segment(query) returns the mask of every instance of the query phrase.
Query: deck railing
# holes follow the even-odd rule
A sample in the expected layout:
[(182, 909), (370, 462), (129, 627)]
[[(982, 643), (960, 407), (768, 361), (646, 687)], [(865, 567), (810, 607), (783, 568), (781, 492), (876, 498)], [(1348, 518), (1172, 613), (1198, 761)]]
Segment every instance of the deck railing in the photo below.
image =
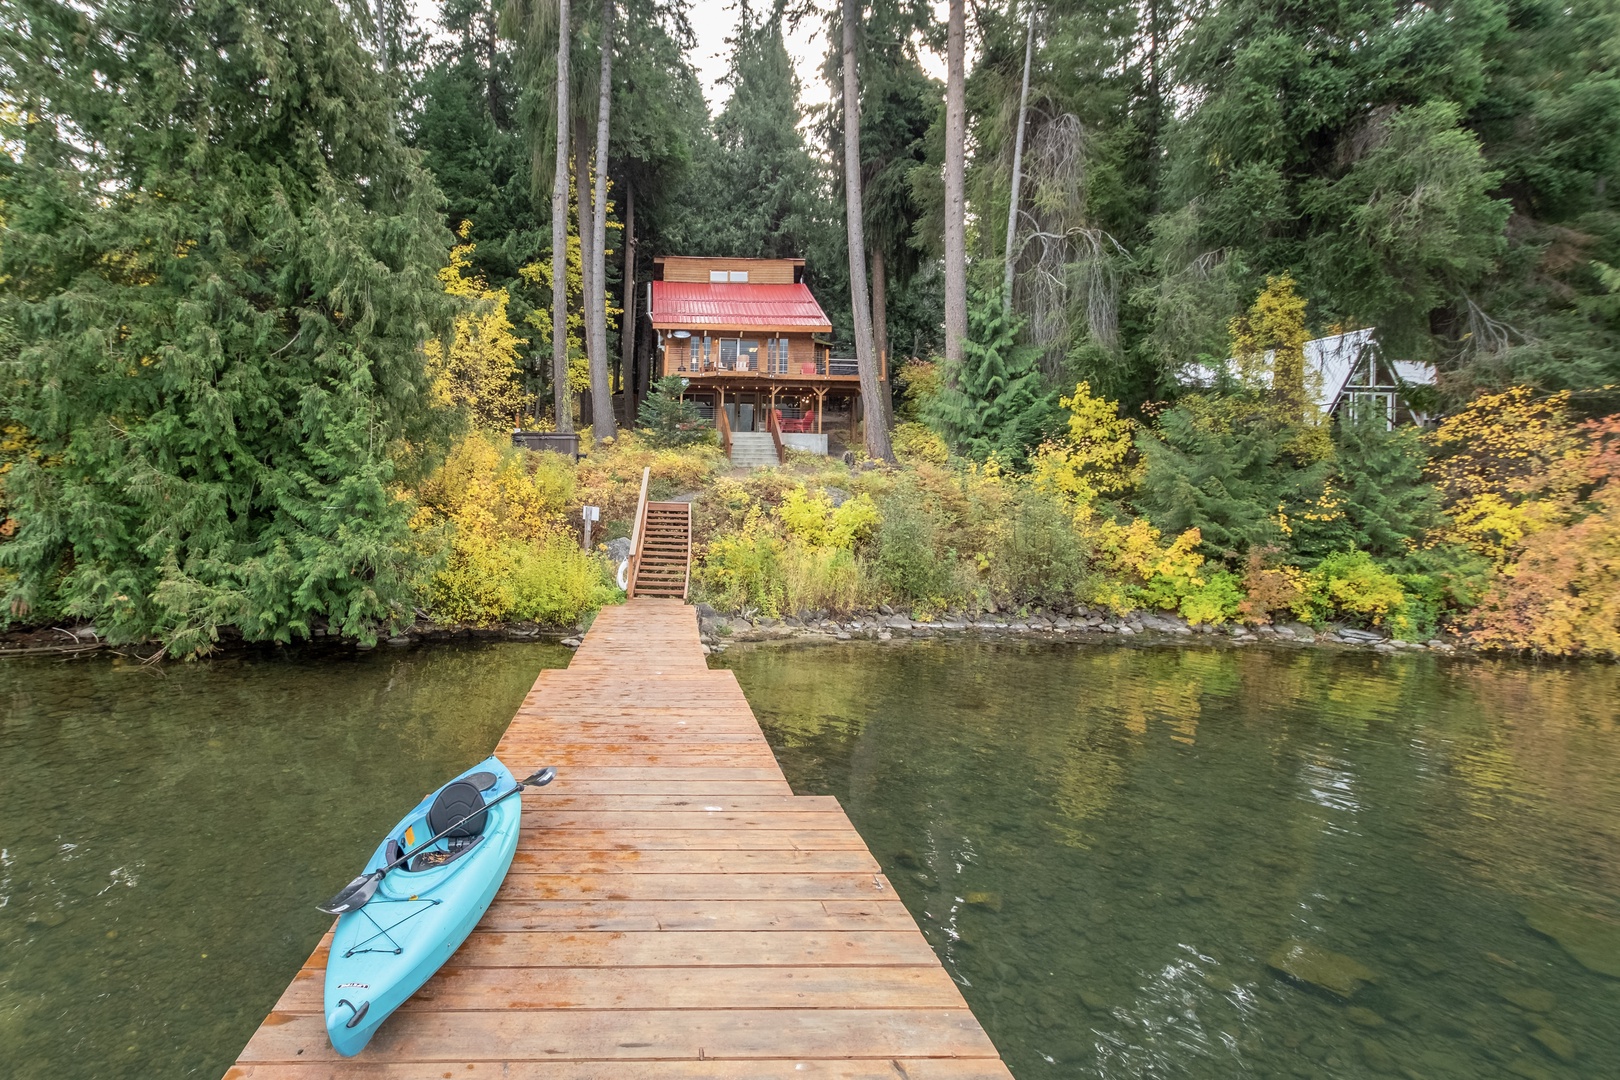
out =
[[(775, 368), (759, 360), (749, 361), (744, 357), (727, 364), (712, 359), (706, 362), (691, 363), (684, 358), (665, 357), (665, 374), (690, 377), (741, 376), (770, 379), (793, 380), (809, 378), (853, 378), (859, 375), (858, 359), (818, 356), (813, 362), (808, 360), (789, 361), (784, 368), (779, 365)], [(886, 357), (879, 365), (880, 379), (887, 376)]]
[(778, 463), (785, 463), (783, 440), (778, 419), (778, 410), (773, 405), (767, 407), (767, 428), (772, 438)]
[(644, 467), (631, 541), (631, 547), (626, 582), (627, 598), (633, 598), (637, 571), (640, 563), (642, 534), (644, 530), (647, 511), (650, 467)]

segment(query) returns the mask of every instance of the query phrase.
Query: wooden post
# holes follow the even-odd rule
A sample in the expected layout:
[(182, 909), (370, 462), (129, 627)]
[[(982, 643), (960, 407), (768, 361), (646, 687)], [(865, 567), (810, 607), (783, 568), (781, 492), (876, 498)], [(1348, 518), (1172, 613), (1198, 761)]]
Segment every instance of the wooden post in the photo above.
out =
[(823, 433), (823, 428), (825, 389), (824, 387), (816, 387), (816, 433)]

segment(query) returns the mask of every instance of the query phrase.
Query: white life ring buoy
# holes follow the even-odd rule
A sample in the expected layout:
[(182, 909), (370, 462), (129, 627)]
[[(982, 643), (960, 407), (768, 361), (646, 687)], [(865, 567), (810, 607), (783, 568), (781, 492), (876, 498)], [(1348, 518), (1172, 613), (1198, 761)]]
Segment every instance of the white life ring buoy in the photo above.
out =
[(628, 565), (629, 559), (620, 560), (617, 571), (617, 584), (620, 589), (626, 591), (628, 590)]

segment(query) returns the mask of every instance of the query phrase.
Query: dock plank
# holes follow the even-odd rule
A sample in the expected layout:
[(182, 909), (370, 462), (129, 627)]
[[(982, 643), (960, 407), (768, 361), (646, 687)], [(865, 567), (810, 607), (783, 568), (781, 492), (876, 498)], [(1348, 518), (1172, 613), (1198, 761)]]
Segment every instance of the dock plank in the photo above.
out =
[(862, 1080), (1009, 1080), (1009, 1072), (835, 798), (793, 795), (733, 674), (706, 668), (693, 609), (677, 601), (640, 599), (601, 612), (568, 668), (541, 672), (496, 750), (516, 771), (556, 764), (559, 776), (550, 787), (526, 795), (519, 851), (495, 901), (466, 943), (354, 1060), (337, 1058), (326, 1039), (322, 1013), (327, 934), (291, 981), (226, 1076), (230, 1080), (430, 1080), (447, 1076), (525, 1080), (759, 1080), (789, 1076)]

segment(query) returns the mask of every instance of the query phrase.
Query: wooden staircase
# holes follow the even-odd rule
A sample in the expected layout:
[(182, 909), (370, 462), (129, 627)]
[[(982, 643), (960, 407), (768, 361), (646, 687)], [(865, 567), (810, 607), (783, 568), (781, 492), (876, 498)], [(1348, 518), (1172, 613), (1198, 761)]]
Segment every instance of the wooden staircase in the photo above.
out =
[(634, 531), (627, 597), (667, 597), (686, 600), (690, 579), (691, 504), (675, 502), (648, 502), (646, 493), (650, 470), (645, 470)]

